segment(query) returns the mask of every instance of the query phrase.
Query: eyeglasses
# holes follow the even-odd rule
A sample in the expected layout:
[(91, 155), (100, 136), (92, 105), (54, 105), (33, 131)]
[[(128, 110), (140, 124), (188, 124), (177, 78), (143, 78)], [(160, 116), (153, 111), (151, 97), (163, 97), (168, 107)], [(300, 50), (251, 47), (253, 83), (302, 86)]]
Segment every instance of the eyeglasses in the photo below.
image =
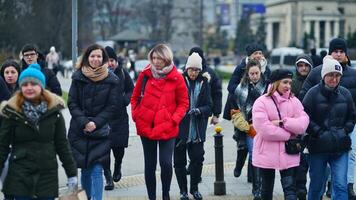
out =
[(27, 54), (23, 54), (23, 57), (27, 58), (31, 57), (35, 57), (34, 56), (38, 54), (36, 53), (29, 53)]
[(188, 71), (198, 73), (201, 71), (199, 68), (188, 68)]

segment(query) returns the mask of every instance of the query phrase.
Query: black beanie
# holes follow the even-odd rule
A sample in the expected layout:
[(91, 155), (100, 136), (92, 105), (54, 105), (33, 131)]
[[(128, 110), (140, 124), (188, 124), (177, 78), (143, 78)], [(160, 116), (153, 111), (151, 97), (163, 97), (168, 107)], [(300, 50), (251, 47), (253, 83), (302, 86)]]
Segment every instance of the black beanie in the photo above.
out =
[(247, 56), (249, 56), (255, 52), (258, 51), (263, 51), (263, 47), (260, 45), (256, 43), (251, 43), (253, 44), (249, 44), (246, 46), (246, 50)]
[(285, 78), (291, 78), (293, 77), (293, 73), (291, 71), (284, 69), (278, 69), (274, 71), (273, 71), (269, 78), (270, 82), (271, 83), (281, 80)]
[(346, 41), (344, 39), (340, 38), (335, 38), (331, 40), (329, 44), (329, 54), (330, 56), (332, 52), (338, 49), (340, 49), (344, 51), (346, 55), (347, 53), (347, 48)]
[(109, 46), (107, 46), (106, 45), (105, 50), (107, 53), (109, 58), (111, 58), (115, 60), (115, 61), (119, 60), (117, 58), (117, 56), (113, 48)]

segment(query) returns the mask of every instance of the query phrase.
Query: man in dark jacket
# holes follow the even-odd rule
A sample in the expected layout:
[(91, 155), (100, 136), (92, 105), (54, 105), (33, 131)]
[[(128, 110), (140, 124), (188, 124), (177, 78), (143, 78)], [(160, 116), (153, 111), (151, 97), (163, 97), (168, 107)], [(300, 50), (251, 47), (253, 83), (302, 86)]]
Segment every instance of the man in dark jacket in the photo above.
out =
[(46, 79), (46, 89), (48, 89), (59, 96), (62, 96), (62, 92), (60, 83), (55, 75), (52, 70), (48, 69), (46, 66), (45, 56), (41, 53), (35, 45), (31, 44), (28, 44), (23, 47), (21, 52), (22, 54), (22, 71), (26, 69), (30, 64), (37, 63), (41, 66), (41, 70), (44, 75), (45, 75)]
[[(330, 41), (329, 46), (329, 56), (335, 59), (339, 62), (343, 69), (343, 74), (340, 81), (340, 85), (348, 89), (352, 96), (354, 103), (356, 102), (356, 70), (350, 67), (350, 62), (347, 55), (347, 45), (345, 40), (341, 38), (335, 38)], [(349, 156), (350, 160), (348, 170), (349, 170), (348, 175), (348, 181), (349, 197), (356, 198), (353, 190), (354, 176), (354, 167), (355, 163), (354, 162), (356, 155), (356, 132), (355, 134), (356, 128), (351, 135), (352, 143), (352, 149)], [(314, 68), (309, 74), (304, 83), (299, 95), (299, 99), (303, 99), (308, 90), (319, 83), (321, 79), (321, 75), (322, 65)], [(323, 59), (325, 60), (328, 56)]]
[(247, 57), (242, 60), (240, 64), (236, 67), (232, 75), (228, 85), (228, 90), (230, 94), (234, 93), (236, 88), (240, 82), (242, 78), (245, 71), (247, 62), (251, 59), (255, 59), (259, 61), (260, 61), (261, 66), (261, 70), (264, 76), (264, 78), (268, 79), (271, 73), (270, 69), (269, 68), (268, 63), (264, 56), (263, 51), (263, 47), (257, 43), (253, 43), (248, 45), (247, 44), (246, 49)]
[[(298, 56), (295, 63), (296, 68), (296, 72), (294, 75), (292, 83), (291, 90), (294, 95), (298, 97), (299, 93), (306, 78), (310, 72), (313, 67), (313, 63), (309, 55), (305, 54), (301, 54), (303, 55)], [(307, 180), (308, 165), (306, 156), (302, 151), (301, 155), (299, 168), (298, 166), (297, 171), (296, 181), (297, 191), (297, 196), (299, 200), (306, 200), (307, 190), (306, 186)], [(300, 101), (302, 101), (301, 98)]]
[(340, 80), (343, 73), (343, 69), (338, 61), (330, 57), (325, 57), (323, 63), (321, 73), (322, 81), (317, 85), (313, 87), (308, 91), (303, 100), (303, 104), (305, 111), (310, 116), (310, 122), (307, 130), (308, 136), (308, 143), (310, 171), (310, 185), (308, 195), (308, 199), (313, 200), (321, 199), (325, 186), (325, 173), (323, 173), (326, 169), (327, 164), (330, 164), (332, 184), (332, 199), (341, 199), (345, 200), (351, 198), (348, 194), (347, 174), (348, 168), (348, 152), (351, 146), (351, 140), (349, 135), (354, 129), (356, 115), (355, 106), (350, 91), (340, 85)]
[(121, 61), (119, 64), (119, 59), (116, 54), (113, 48), (108, 46), (104, 48), (108, 54), (109, 58), (109, 63), (108, 69), (118, 77), (120, 82), (117, 89), (119, 95), (123, 96), (123, 101), (120, 107), (117, 107), (115, 113), (110, 122), (111, 131), (109, 137), (111, 144), (111, 149), (113, 152), (115, 159), (114, 170), (113, 175), (111, 175), (110, 162), (107, 163), (107, 166), (104, 166), (104, 174), (106, 181), (105, 190), (114, 190), (114, 182), (118, 182), (121, 178), (121, 168), (122, 160), (124, 155), (125, 149), (128, 145), (129, 133), (129, 125), (128, 116), (126, 108), (129, 104), (132, 93), (134, 87), (133, 82), (128, 72), (123, 67)]

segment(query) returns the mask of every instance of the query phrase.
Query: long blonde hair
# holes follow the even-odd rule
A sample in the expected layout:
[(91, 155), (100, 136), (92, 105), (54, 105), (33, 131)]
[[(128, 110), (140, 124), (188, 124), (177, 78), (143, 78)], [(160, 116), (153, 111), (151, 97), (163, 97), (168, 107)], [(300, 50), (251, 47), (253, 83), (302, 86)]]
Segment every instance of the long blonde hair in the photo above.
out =
[(279, 81), (276, 81), (270, 84), (269, 90), (267, 92), (266, 96), (272, 96), (277, 90), (280, 84), (281, 80), (277, 80)]

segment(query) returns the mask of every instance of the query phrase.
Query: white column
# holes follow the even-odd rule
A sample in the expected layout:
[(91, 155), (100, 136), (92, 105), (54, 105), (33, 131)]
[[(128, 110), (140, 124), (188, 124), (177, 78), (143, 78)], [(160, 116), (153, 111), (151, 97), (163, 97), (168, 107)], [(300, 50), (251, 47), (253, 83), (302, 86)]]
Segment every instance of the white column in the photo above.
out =
[(267, 22), (267, 30), (266, 45), (268, 50), (272, 50), (273, 48), (273, 29), (272, 22)]
[(334, 36), (332, 37), (338, 37), (339, 33), (339, 21), (337, 18), (336, 21), (334, 23)]
[(311, 30), (311, 21), (309, 20), (305, 20), (305, 21), (304, 24), (305, 22), (303, 37), (304, 35), (304, 33), (310, 34)]
[(320, 22), (317, 20), (315, 20), (314, 25), (314, 30), (315, 44), (315, 48), (319, 48), (320, 42), (320, 37), (319, 39), (320, 33)]
[(325, 35), (325, 44), (324, 46), (328, 45), (330, 40), (332, 36), (331, 35), (331, 24), (330, 26), (331, 21), (325, 21), (325, 33), (324, 31)]

